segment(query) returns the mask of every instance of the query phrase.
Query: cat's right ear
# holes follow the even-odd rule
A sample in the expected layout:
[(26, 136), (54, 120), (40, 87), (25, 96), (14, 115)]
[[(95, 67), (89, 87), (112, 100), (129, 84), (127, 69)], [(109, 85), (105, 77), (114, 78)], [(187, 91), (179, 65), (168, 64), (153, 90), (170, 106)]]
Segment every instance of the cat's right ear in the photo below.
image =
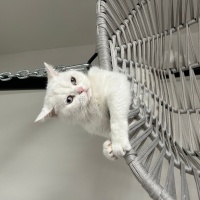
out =
[(49, 64), (44, 62), (45, 67), (47, 72), (48, 80), (52, 79), (53, 78), (58, 76), (58, 72), (55, 70), (54, 70), (53, 66)]
[(42, 110), (36, 119), (35, 122), (42, 122), (46, 120), (46, 119), (56, 115), (53, 108), (51, 109), (49, 109), (45, 107), (43, 107)]

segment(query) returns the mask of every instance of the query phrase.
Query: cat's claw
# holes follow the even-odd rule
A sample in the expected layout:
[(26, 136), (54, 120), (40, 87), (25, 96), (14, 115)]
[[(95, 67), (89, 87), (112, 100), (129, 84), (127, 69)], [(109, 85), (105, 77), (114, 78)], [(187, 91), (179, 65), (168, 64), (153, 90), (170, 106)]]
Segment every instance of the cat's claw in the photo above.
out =
[(113, 153), (117, 158), (122, 157), (126, 154), (126, 152), (131, 150), (131, 146), (129, 142), (130, 141), (125, 141), (127, 142), (112, 142), (112, 149)]
[(106, 140), (103, 144), (103, 153), (106, 158), (112, 161), (117, 160), (117, 157), (113, 154), (112, 145), (111, 141), (110, 140)]
[(103, 145), (103, 154), (104, 154), (107, 159), (108, 157), (108, 159), (113, 161), (118, 159), (119, 157), (123, 157), (125, 154), (127, 150), (128, 152), (131, 148), (131, 146), (129, 142), (130, 141), (125, 142), (121, 144), (122, 143), (113, 143), (109, 140), (106, 140)]

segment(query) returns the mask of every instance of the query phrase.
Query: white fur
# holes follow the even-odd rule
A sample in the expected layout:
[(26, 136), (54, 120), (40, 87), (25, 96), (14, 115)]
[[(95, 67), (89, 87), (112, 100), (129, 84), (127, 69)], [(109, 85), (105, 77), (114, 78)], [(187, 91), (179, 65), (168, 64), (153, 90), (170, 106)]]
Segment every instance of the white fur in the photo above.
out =
[[(52, 69), (47, 63), (48, 67), (46, 65), (48, 76), (48, 83), (47, 90), (44, 102), (44, 106), (36, 121), (40, 121), (45, 119), (49, 116), (56, 115), (63, 117), (69, 121), (80, 124), (90, 133), (103, 136), (109, 139), (103, 144), (103, 152), (106, 157), (111, 160), (114, 160), (122, 156), (131, 149), (128, 137), (128, 115), (129, 107), (131, 102), (130, 85), (125, 75), (115, 72), (106, 71), (97, 67), (92, 67), (89, 71), (87, 76), (81, 72), (75, 71), (71, 71), (60, 73), (53, 73)], [(69, 95), (75, 95), (74, 99), (71, 104), (67, 104), (66, 100)], [(78, 84), (74, 86), (71, 82), (71, 77), (75, 78)], [(83, 87), (85, 91), (80, 94), (77, 92), (79, 87)]]

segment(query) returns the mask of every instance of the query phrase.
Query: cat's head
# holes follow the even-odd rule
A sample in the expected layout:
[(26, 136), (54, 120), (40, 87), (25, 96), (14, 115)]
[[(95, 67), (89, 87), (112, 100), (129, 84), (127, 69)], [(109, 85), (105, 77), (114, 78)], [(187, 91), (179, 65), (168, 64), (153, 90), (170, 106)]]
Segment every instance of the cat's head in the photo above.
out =
[(89, 80), (86, 75), (81, 72), (76, 71), (72, 70), (65, 72), (60, 73), (54, 70), (52, 65), (44, 63), (46, 68), (48, 78), (48, 82), (46, 94), (43, 107), (35, 122), (43, 121), (49, 117), (54, 116), (60, 115), (66, 117), (76, 117), (76, 115), (80, 115), (82, 109), (87, 106), (89, 102), (92, 95), (91, 90), (90, 84)]

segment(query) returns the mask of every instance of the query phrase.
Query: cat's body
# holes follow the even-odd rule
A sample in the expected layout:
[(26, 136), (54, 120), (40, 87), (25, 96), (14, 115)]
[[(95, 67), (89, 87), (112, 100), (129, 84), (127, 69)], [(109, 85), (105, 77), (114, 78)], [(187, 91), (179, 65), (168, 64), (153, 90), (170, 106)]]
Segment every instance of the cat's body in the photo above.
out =
[(108, 88), (107, 89), (103, 87), (105, 84), (104, 82), (106, 78), (105, 76), (106, 75), (99, 72), (103, 71), (95, 67), (93, 67), (88, 73), (87, 79), (88, 78), (89, 79), (91, 91), (92, 95), (91, 96), (88, 104), (80, 109), (80, 114), (78, 115), (75, 113), (70, 116), (70, 120), (73, 122), (81, 124), (89, 133), (100, 135), (108, 138), (109, 136), (110, 131), (109, 114), (109, 110), (107, 104), (106, 92), (107, 93), (109, 93)]
[(128, 115), (129, 107), (131, 102), (130, 85), (125, 75), (115, 72), (111, 72), (94, 67), (89, 70), (88, 75), (75, 71), (71, 71), (60, 73), (58, 73), (51, 68), (47, 63), (46, 65), (48, 76), (48, 86), (43, 109), (36, 121), (44, 120), (48, 116), (54, 114), (65, 118), (69, 121), (79, 124), (90, 133), (106, 137), (108, 140), (104, 143), (103, 148), (104, 155), (109, 159), (114, 160), (119, 157), (124, 155), (126, 151), (130, 150), (131, 147), (128, 138)]

